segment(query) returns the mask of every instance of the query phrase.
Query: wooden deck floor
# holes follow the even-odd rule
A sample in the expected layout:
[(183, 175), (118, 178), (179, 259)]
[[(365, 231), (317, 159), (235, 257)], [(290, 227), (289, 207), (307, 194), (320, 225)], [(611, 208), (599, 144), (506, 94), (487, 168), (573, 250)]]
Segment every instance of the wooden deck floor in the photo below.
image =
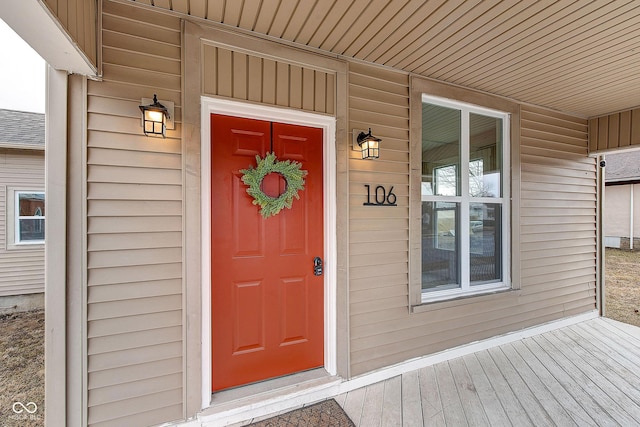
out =
[(607, 319), (599, 318), (434, 365), (339, 395), (336, 399), (357, 426), (369, 427), (382, 426), (577, 426), (640, 425), (640, 329)]

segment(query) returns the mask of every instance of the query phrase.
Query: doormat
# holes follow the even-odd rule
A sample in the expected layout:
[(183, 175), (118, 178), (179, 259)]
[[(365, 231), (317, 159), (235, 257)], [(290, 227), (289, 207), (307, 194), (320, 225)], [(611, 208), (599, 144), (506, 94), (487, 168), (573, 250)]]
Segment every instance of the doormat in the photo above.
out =
[(354, 424), (337, 402), (333, 398), (328, 400), (285, 413), (274, 417), (250, 424), (250, 426), (263, 427), (316, 427), (320, 426), (325, 427), (355, 427)]

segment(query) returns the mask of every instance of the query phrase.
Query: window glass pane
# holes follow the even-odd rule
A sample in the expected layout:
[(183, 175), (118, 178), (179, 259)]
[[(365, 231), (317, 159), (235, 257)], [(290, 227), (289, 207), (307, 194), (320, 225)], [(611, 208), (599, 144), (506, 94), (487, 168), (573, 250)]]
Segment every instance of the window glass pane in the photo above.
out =
[(459, 271), (459, 246), (460, 227), (459, 214), (460, 204), (447, 202), (422, 202), (422, 290), (433, 291), (460, 288)]
[(469, 189), (471, 197), (502, 197), (501, 179), (502, 171), (502, 119), (470, 113), (470, 139)]
[(448, 166), (438, 167), (434, 169), (433, 178), (436, 195), (447, 196), (456, 196), (458, 188), (457, 184), (458, 180), (457, 175), (458, 177), (456, 165), (450, 165)]
[(461, 124), (461, 111), (427, 103), (422, 103), (422, 172), (423, 194), (447, 196), (460, 196), (460, 146)]
[(470, 281), (472, 286), (482, 284), (501, 281), (502, 277), (501, 218), (501, 204), (470, 203)]
[(19, 216), (45, 216), (45, 198), (43, 193), (18, 193), (19, 212)]
[(44, 241), (45, 237), (45, 219), (19, 219), (19, 238), (21, 242), (30, 241)]

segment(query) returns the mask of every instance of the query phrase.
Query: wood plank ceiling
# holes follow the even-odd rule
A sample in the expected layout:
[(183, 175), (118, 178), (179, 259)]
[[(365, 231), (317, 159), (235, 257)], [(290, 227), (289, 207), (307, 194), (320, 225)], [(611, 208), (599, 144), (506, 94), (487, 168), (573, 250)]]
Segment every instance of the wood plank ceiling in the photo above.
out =
[(537, 0), (448, 0), (136, 0), (142, 3), (205, 19), (251, 32), (343, 56), (379, 64), (447, 82), (587, 117), (592, 117), (640, 106), (640, 2), (636, 0)]

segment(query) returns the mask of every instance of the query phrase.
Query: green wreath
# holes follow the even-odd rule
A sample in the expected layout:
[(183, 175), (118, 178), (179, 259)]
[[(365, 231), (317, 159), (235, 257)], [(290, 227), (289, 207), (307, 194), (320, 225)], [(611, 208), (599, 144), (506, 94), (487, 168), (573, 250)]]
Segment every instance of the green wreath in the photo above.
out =
[[(241, 179), (248, 186), (247, 193), (254, 198), (252, 203), (261, 207), (261, 214), (264, 219), (277, 214), (285, 207), (290, 209), (294, 198), (299, 199), (298, 192), (304, 189), (304, 178), (307, 174), (307, 171), (301, 169), (301, 163), (289, 160), (283, 161), (277, 161), (275, 153), (267, 153), (264, 159), (256, 154), (257, 168), (250, 167), (239, 171), (243, 174)], [(265, 176), (270, 173), (277, 173), (283, 176), (286, 181), (286, 191), (276, 198), (271, 197), (264, 193), (261, 188), (261, 184)]]

